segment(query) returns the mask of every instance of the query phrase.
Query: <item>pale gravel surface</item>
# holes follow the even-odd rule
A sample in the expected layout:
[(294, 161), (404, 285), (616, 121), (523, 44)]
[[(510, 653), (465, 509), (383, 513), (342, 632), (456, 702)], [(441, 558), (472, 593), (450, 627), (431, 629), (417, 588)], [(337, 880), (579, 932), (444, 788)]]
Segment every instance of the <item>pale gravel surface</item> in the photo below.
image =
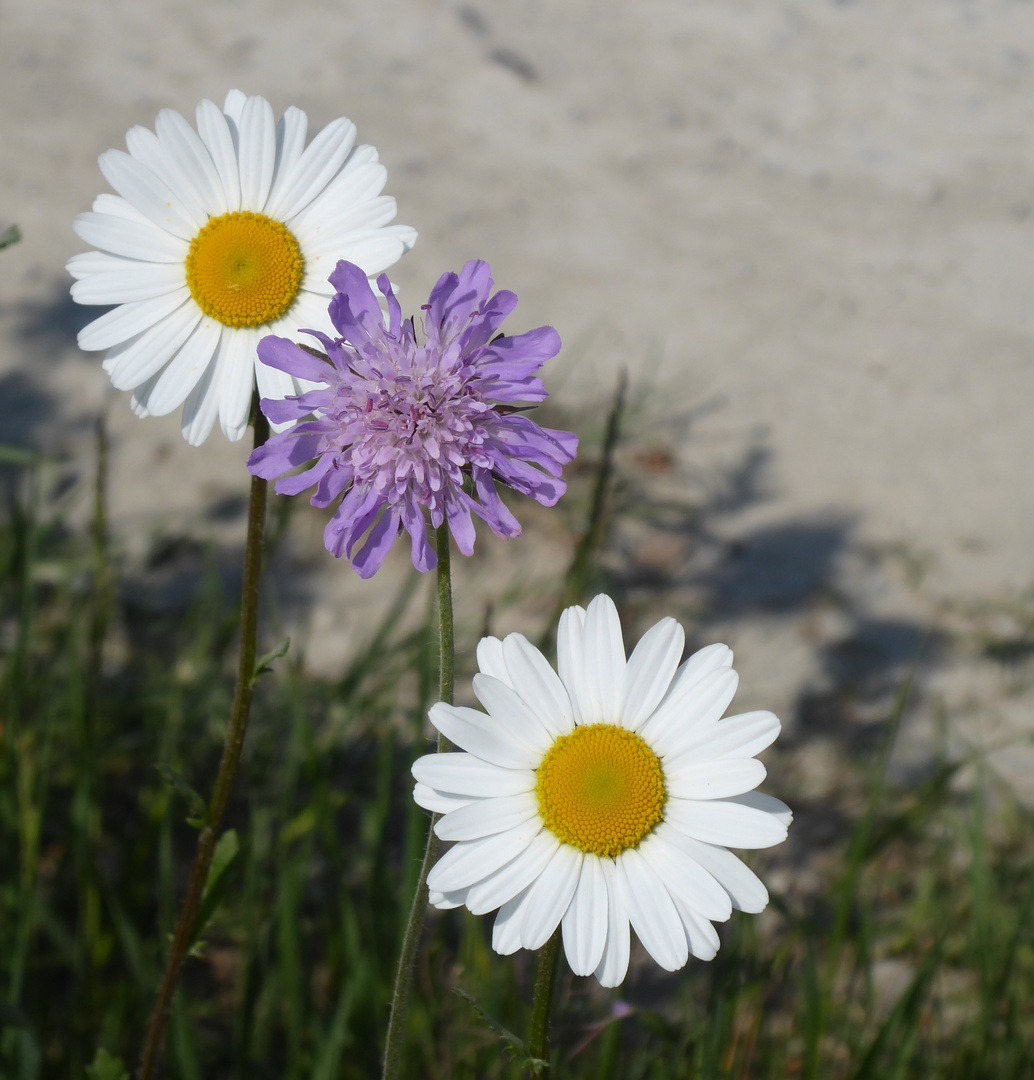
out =
[[(1033, 728), (1030, 660), (1008, 668), (979, 654), (985, 638), (1021, 636), (1034, 600), (1034, 424), (1034, 4), (1020, 0), (682, 1), (671, 0), (478, 3), (385, 0), (377, 4), (111, 0), (101, 6), (26, 0), (0, 7), (0, 218), (20, 223), (25, 240), (0, 256), (0, 441), (29, 442), (85, 458), (89, 417), (106, 401), (113, 435), (113, 521), (123, 547), (138, 559), (152, 533), (169, 526), (233, 536), (201, 513), (212, 501), (241, 491), (244, 448), (214, 435), (200, 452), (182, 444), (176, 417), (140, 422), (71, 341), (86, 316), (66, 299), (65, 259), (82, 248), (69, 224), (104, 186), (95, 158), (167, 104), (191, 116), (198, 97), (221, 99), (231, 85), (310, 112), (310, 132), (344, 112), (380, 150), (402, 221), (420, 230), (418, 246), (393, 272), (406, 304), (417, 304), (440, 271), (481, 256), (521, 298), (513, 329), (552, 322), (581, 358), (558, 394), (573, 409), (589, 387), (597, 402), (621, 363), (658, 388), (638, 439), (676, 453), (666, 488), (691, 501), (703, 501), (753, 448), (759, 462), (742, 499), (715, 500), (702, 537), (629, 529), (619, 545), (635, 566), (628, 592), (648, 620), (665, 602), (643, 586), (643, 566), (676, 577), (678, 603), (705, 612), (706, 637), (726, 636), (740, 653), (743, 707), (776, 706), (803, 737), (821, 734), (822, 723), (875, 717), (930, 625), (936, 638), (904, 754), (920, 760), (939, 711), (962, 740)], [(364, 629), (350, 611), (384, 603), (385, 591), (316, 556), (308, 560), (313, 664), (328, 669)], [(563, 557), (485, 544), (498, 597), (517, 564), (543, 574)], [(1032, 757), (1027, 747), (996, 757), (1001, 770), (1030, 785)], [(704, 404), (690, 426), (660, 423)]]

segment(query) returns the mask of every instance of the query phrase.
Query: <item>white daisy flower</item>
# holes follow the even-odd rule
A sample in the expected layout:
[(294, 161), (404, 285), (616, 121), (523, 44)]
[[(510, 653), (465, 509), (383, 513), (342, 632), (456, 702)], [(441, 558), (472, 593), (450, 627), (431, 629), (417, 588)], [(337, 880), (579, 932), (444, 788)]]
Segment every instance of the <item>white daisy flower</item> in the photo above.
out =
[(575, 606), (564, 611), (558, 630), (558, 676), (537, 649), (519, 634), (481, 640), (473, 690), (489, 713), (438, 703), (429, 712), (435, 727), (465, 752), (427, 755), (413, 765), (416, 803), (442, 816), (434, 826), (439, 838), (455, 842), (427, 877), (431, 903), (442, 909), (464, 905), (476, 915), (497, 909), (492, 946), (501, 954), (542, 947), (560, 923), (567, 960), (576, 975), (594, 974), (604, 987), (621, 984), (628, 968), (631, 926), (651, 956), (667, 971), (682, 968), (690, 954), (709, 961), (720, 946), (713, 922), (728, 920), (733, 909), (759, 913), (769, 901), (762, 881), (726, 848), (764, 848), (784, 841), (792, 814), (784, 802), (753, 791), (767, 773), (755, 756), (778, 736), (780, 721), (764, 710), (721, 719), (738, 686), (730, 649), (719, 643), (700, 650), (679, 667), (685, 639), (682, 627), (669, 617), (651, 628), (626, 662), (618, 614), (610, 597), (600, 595), (585, 609)]
[(183, 402), (183, 435), (193, 446), (205, 441), (217, 417), (227, 438), (237, 441), (246, 429), (256, 378), (261, 396), (276, 399), (303, 392), (310, 385), (256, 361), (257, 340), (267, 334), (289, 336), (302, 327), (334, 333), (326, 310), (334, 289), (326, 280), (340, 258), (352, 261), (373, 277), (391, 265), (414, 244), (416, 232), (408, 226), (388, 225), (396, 216), (395, 198), (380, 195), (387, 177), (373, 146), (355, 146), (356, 127), (343, 117), (327, 125), (306, 148), (307, 116), (292, 106), (276, 124), (269, 101), (232, 90), (222, 109), (205, 99), (196, 107), (197, 131), (176, 111), (163, 109), (153, 131), (137, 126), (126, 133), (127, 153), (113, 148), (99, 157), (100, 170), (119, 195), (103, 194), (73, 223), (78, 236), (99, 250), (74, 256), (66, 266), (75, 279), (72, 298), (82, 304), (119, 305), (82, 329), (77, 340), (84, 351), (108, 350), (103, 364), (117, 389), (134, 390), (132, 405), (138, 416), (169, 414)]

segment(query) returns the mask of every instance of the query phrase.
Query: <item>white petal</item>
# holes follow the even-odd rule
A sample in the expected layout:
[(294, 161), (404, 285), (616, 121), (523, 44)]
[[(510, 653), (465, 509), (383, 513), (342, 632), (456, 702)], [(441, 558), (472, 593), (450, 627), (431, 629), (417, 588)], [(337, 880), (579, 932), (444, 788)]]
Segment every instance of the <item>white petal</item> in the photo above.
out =
[(197, 224), (179, 197), (175, 195), (168, 185), (143, 164), (128, 154), (112, 148), (99, 157), (99, 168), (112, 187), (139, 211), (157, 226), (186, 240), (191, 240), (198, 230)]
[(167, 362), (188, 339), (203, 318), (200, 310), (192, 300), (187, 300), (176, 310), (163, 318), (138, 337), (117, 346), (108, 353), (106, 361), (113, 385), (120, 390), (135, 389), (162, 369)]
[(521, 892), (535, 881), (552, 858), (559, 845), (559, 841), (550, 831), (543, 829), (526, 849), (512, 861), (492, 875), (471, 887), (465, 903), (474, 915), (484, 914), (499, 907)]
[(248, 98), (244, 105), (238, 126), (238, 152), (241, 188), (241, 209), (260, 212), (264, 210), (271, 184), (275, 162), (276, 140), (274, 118), (271, 106), (263, 97), (254, 96)]
[(181, 162), (172, 160), (156, 134), (138, 124), (125, 133), (125, 146), (136, 160), (146, 166), (170, 188), (188, 213), (195, 229), (200, 229), (207, 219), (207, 212), (202, 204), (200, 195), (184, 171)]
[(722, 758), (740, 759), (753, 757), (769, 746), (778, 736), (780, 729), (780, 721), (773, 713), (766, 711), (757, 711), (729, 717), (714, 725), (698, 729), (693, 738), (684, 743), (677, 756), (672, 756), (672, 765), (684, 760), (701, 761), (710, 761)]
[(557, 654), (559, 675), (568, 693), (577, 723), (588, 724), (600, 720), (600, 709), (594, 686), (585, 669), (584, 644), (584, 634), (585, 610), (577, 605), (563, 610), (559, 621), (557, 635)]
[(752, 758), (728, 758), (709, 761), (697, 761), (692, 754), (684, 754), (673, 762), (666, 761), (664, 765), (665, 783), (670, 796), (687, 799), (713, 799), (739, 795), (756, 788), (765, 778), (766, 770), (762, 763)]
[(562, 921), (563, 942), (569, 965), (575, 974), (585, 976), (592, 974), (600, 963), (607, 940), (608, 920), (608, 891), (599, 857), (588, 853), (583, 859), (578, 885)]
[(222, 346), (223, 354), (218, 384), (218, 412), (221, 428), (230, 442), (239, 440), (247, 428), (255, 385), (256, 350), (260, 334), (257, 329), (246, 328), (233, 330), (224, 335)]
[(607, 921), (607, 938), (601, 962), (594, 973), (597, 979), (603, 987), (615, 987), (623, 981), (627, 972), (630, 950), (630, 929), (628, 916), (619, 896), (616, 863), (611, 859), (601, 859), (600, 864), (606, 881), (608, 906)]
[(336, 253), (347, 246), (350, 237), (383, 227), (395, 218), (397, 211), (396, 200), (390, 196), (380, 196), (370, 200), (357, 203), (346, 211), (335, 211), (333, 221), (299, 218), (291, 223), (306, 259), (320, 259), (332, 266), (336, 260)]
[[(160, 263), (147, 263), (130, 260), (122, 260), (126, 268), (103, 272), (92, 272), (72, 284), (71, 291), (72, 297), (78, 304), (117, 304), (152, 299), (181, 289), (184, 284), (184, 272), (182, 266)], [(76, 271), (71, 268), (76, 255), (69, 263), (69, 271), (75, 273), (81, 270), (85, 262), (77, 264)], [(102, 253), (89, 253), (97, 258)], [(111, 259), (115, 256), (104, 256)]]
[(619, 617), (613, 599), (601, 593), (588, 606), (585, 619), (583, 643), (586, 675), (593, 683), (601, 712), (600, 719), (608, 723), (617, 723), (620, 717), (625, 693), (625, 677), (626, 661)]
[(79, 347), (86, 351), (100, 351), (121, 343), (148, 329), (189, 299), (189, 290), (185, 286), (181, 289), (152, 299), (121, 305), (96, 319), (80, 330), (77, 339)]
[(442, 891), (450, 891), (462, 888), (467, 888), (495, 872), (526, 849), (542, 828), (540, 821), (536, 818), (505, 832), (473, 841), (458, 843), (447, 852), (432, 869), (428, 877), (428, 887)]
[(552, 734), (539, 717), (510, 686), (490, 676), (478, 673), (473, 676), (472, 685), (474, 693), (493, 719), (527, 747), (541, 756), (547, 751), (553, 740)]
[(678, 668), (685, 642), (685, 634), (681, 625), (673, 618), (665, 618), (650, 629), (638, 642), (627, 664), (625, 693), (622, 709), (622, 726), (636, 732), (651, 715), (666, 693)]
[(152, 225), (151, 220), (135, 208), (122, 197), (108, 193), (102, 193), (95, 197), (91, 208), (94, 213), (113, 216), (140, 223)]
[(786, 829), (793, 821), (793, 813), (789, 806), (782, 801), (772, 796), (755, 791), (751, 791), (731, 798), (727, 801), (774, 816)]
[(155, 128), (157, 136), (170, 159), (175, 162), (195, 191), (200, 204), (207, 214), (214, 216), (224, 212), (225, 197), (220, 175), (207, 148), (197, 133), (179, 113), (170, 109), (163, 109), (157, 116)]
[(536, 769), (542, 756), (521, 739), (515, 731), (491, 717), (469, 708), (436, 703), (429, 712), (429, 717), (436, 728), (452, 743), (486, 761), (505, 768), (522, 769)]
[(181, 421), (181, 431), (185, 440), (192, 446), (199, 446), (206, 440), (211, 431), (218, 416), (220, 389), (225, 373), (226, 353), (226, 339), (228, 335), (224, 334), (213, 358), (201, 378), (187, 396), (184, 405)]
[(238, 89), (234, 88), (228, 92), (223, 105), (223, 111), (234, 123), (239, 128), (241, 120), (245, 105), (248, 99), (246, 95)]
[(669, 696), (658, 708), (640, 730), (640, 734), (657, 754), (666, 758), (678, 756), (700, 736), (702, 730), (718, 722), (734, 696), (738, 685), (738, 674), (730, 668), (723, 668), (707, 674), (687, 692), (677, 697)]
[(681, 835), (676, 829), (662, 825), (639, 845), (637, 851), (649, 864), (672, 896), (680, 898), (689, 906), (708, 919), (724, 921), (731, 917), (732, 907), (728, 893), (712, 875), (684, 851), (679, 841)]
[(273, 179), (269, 196), (267, 200), (267, 212), (271, 215), (276, 214), (279, 220), (284, 220), (283, 216), (278, 214), (275, 208), (279, 205), (286, 186), (294, 169), (304, 150), (307, 128), (307, 115), (300, 109), (290, 105), (276, 125), (276, 153)]
[(225, 115), (214, 103), (206, 99), (197, 104), (196, 119), (200, 136), (211, 157), (219, 177), (222, 196), (217, 214), (240, 210), (240, 183), (237, 156), (233, 137)]
[(328, 314), (328, 298), (300, 289), (294, 303), (288, 312), (278, 320), (262, 328), (263, 335), (268, 333), (295, 338), (301, 330), (321, 330), (333, 338), (338, 336)]
[(720, 946), (720, 939), (714, 927), (710, 922), (676, 898), (675, 905), (684, 929), (692, 955), (702, 960), (708, 961), (714, 958)]
[(162, 372), (158, 371), (135, 389), (130, 399), (130, 406), (135, 415), (139, 418), (145, 418), (150, 415), (143, 403), (157, 382)]
[(523, 923), (521, 927), (521, 943), (524, 948), (534, 950), (542, 947), (558, 926), (573, 896), (578, 883), (583, 855), (581, 851), (567, 844), (561, 844), (532, 886)]
[(315, 257), (307, 261), (307, 270), (304, 284), (306, 288), (311, 277), (325, 276), (331, 272), (339, 259), (344, 259), (357, 265), (369, 276), (373, 277), (393, 264), (412, 247), (416, 239), (416, 232), (410, 226), (394, 225), (374, 230), (359, 231), (349, 234), (333, 257), (323, 262)]
[(152, 173), (161, 178), (177, 196), (188, 213), (197, 231), (208, 221), (210, 203), (207, 207), (196, 185), (188, 163), (172, 157), (154, 132), (137, 125), (126, 134), (127, 147), (131, 155), (150, 169)]
[(325, 305), (328, 303), (328, 299), (335, 294), (335, 287), (330, 284), (328, 279), (330, 274), (336, 266), (337, 259), (316, 265), (311, 262), (306, 262), (306, 268), (300, 288), (308, 293), (312, 293), (322, 298)]
[(673, 829), (667, 838), (711, 873), (729, 894), (734, 908), (749, 913), (758, 913), (764, 910), (769, 900), (767, 889), (757, 876), (734, 854), (723, 847), (701, 842), (685, 835)]
[(288, 223), (301, 242), (303, 236), (311, 240), (323, 232), (336, 228), (339, 220), (354, 212), (357, 205), (372, 201), (379, 195), (387, 180), (387, 170), (377, 162), (374, 147), (360, 146), (355, 148), (345, 166), (318, 197)]
[(501, 906), (494, 923), (492, 938), (492, 948), (501, 955), (510, 955), (518, 950), (521, 946), (520, 930), (532, 887), (530, 886)]
[(346, 118), (339, 118), (320, 131), (285, 177), (283, 186), (268, 203), (268, 212), (281, 220), (289, 220), (313, 201), (339, 172), (355, 141), (356, 129), (354, 124)]
[(459, 890), (454, 892), (444, 893), (436, 891), (429, 891), (428, 898), (428, 902), (438, 909), (445, 910), (457, 908), (464, 905), (466, 902), (468, 890)]
[(685, 834), (701, 841), (730, 847), (749, 849), (770, 847), (785, 840), (788, 828), (775, 815), (731, 799), (700, 801), (669, 798), (664, 811), (666, 821)]
[(683, 967), (688, 959), (688, 944), (681, 920), (669, 893), (661, 880), (637, 849), (627, 849), (616, 859), (618, 871), (617, 880), (622, 891), (622, 901), (628, 912), (632, 927), (644, 946), (656, 962), (665, 970), (673, 971)]
[(421, 807), (434, 813), (444, 814), (468, 805), (475, 800), (470, 797), (441, 791), (419, 782), (414, 786), (413, 797), (415, 802)]
[(570, 731), (574, 725), (574, 718), (569, 696), (561, 680), (542, 654), (522, 635), (513, 632), (502, 642), (503, 658), (510, 678), (504, 681), (513, 686), (517, 693), (533, 712), (551, 736), (556, 737)]
[(415, 779), (437, 789), (471, 797), (488, 797), (514, 795), (534, 790), (536, 783), (535, 775), (532, 771), (501, 768), (482, 760), (472, 754), (444, 752), (422, 756), (412, 765), (412, 773)]
[(201, 378), (213, 357), (224, 329), (220, 324), (211, 319), (203, 318), (192, 333), (169, 362), (146, 400), (142, 402), (152, 416), (166, 415), (183, 403), (189, 393)]
[(522, 824), (538, 814), (538, 799), (533, 793), (527, 792), (516, 795), (487, 798), (448, 813), (435, 824), (435, 831), (439, 838), (446, 841), (470, 841), (502, 833)]
[(513, 683), (511, 679), (503, 657), (502, 641), (495, 637), (489, 636), (481, 639), (477, 647), (477, 659), (479, 668), (482, 673), (489, 675), (512, 687)]
[(186, 241), (165, 231), (148, 221), (138, 221), (110, 214), (100, 214), (91, 212), (77, 215), (73, 222), (73, 229), (81, 239), (99, 249), (118, 255), (150, 262), (184, 264), (190, 246)]

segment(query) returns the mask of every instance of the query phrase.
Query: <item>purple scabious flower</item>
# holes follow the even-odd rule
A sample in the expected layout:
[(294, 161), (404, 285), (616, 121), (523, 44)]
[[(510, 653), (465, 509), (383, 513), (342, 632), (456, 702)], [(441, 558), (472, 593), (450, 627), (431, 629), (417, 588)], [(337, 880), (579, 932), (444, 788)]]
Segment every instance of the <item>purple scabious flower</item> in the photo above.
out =
[[(253, 452), (247, 465), (254, 475), (277, 480), (276, 491), (293, 496), (315, 485), (311, 505), (325, 508), (343, 496), (324, 532), (325, 547), (337, 557), (346, 556), (362, 578), (373, 576), (402, 529), (410, 535), (413, 563), (420, 572), (434, 569), (438, 559), (428, 538), (427, 516), (435, 529), (445, 521), (461, 553), (472, 555), (475, 537), (472, 513), (483, 519), (498, 536), (512, 538), (520, 534), (520, 525), (498, 496), (496, 480), (551, 507), (567, 490), (560, 471), (576, 455), (576, 435), (541, 427), (520, 413), (523, 407), (544, 401), (548, 393), (536, 371), (560, 350), (560, 338), (550, 326), (515, 336), (498, 335), (499, 326), (518, 303), (514, 292), (495, 292), (487, 262), (469, 261), (459, 273), (445, 273), (432, 290), (423, 320), (424, 344), (418, 344), (412, 318), (405, 320), (385, 274), (377, 282), (388, 308), (387, 323), (365, 273), (356, 265), (341, 260), (329, 280), (337, 291), (328, 312), (341, 337), (336, 341), (317, 331), (307, 331), (323, 345), (325, 357), (282, 337), (266, 336), (257, 347), (262, 363), (321, 386), (294, 398), (261, 400), (261, 409), (274, 425), (300, 421)], [(309, 461), (314, 463), (298, 475), (283, 475)]]

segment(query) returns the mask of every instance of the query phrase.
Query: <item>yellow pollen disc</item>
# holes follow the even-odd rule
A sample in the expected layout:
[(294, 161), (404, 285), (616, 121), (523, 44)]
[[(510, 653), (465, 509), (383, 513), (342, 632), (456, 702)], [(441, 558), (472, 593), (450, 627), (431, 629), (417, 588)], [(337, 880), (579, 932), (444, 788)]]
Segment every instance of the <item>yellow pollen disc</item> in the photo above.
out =
[(281, 223), (258, 213), (243, 211), (229, 213), (210, 219), (192, 241), (186, 260), (186, 277), (192, 296), (206, 315), (226, 325), (236, 327), (254, 327), (273, 321), (285, 313), (296, 297), (303, 277), (304, 263), (299, 245), (293, 234)]
[(600, 723), (580, 727), (556, 740), (538, 767), (536, 792), (543, 823), (563, 842), (600, 856), (612, 857), (640, 843), (661, 820), (666, 799), (663, 774), (658, 757), (638, 735), (618, 726)]

